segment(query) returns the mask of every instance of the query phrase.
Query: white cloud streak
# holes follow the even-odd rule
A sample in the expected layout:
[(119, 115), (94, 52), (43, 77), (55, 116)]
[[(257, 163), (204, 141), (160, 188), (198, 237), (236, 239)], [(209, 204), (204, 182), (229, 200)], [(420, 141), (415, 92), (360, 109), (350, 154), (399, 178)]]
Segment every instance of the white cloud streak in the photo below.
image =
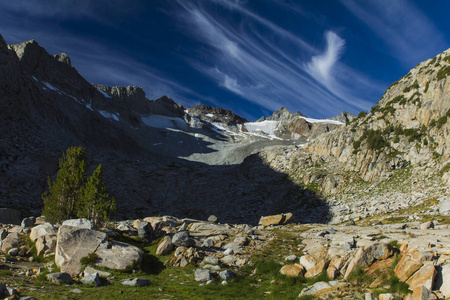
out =
[[(188, 22), (184, 28), (190, 28), (189, 34), (210, 47), (201, 52), (202, 60), (186, 57), (193, 67), (216, 81), (218, 85), (252, 102), (272, 111), (282, 106), (292, 110), (299, 110), (308, 115), (318, 117), (330, 117), (344, 109), (356, 112), (370, 107), (371, 103), (352, 94), (352, 90), (344, 87), (345, 84), (357, 81), (363, 86), (366, 95), (379, 93), (383, 87), (348, 67), (337, 62), (344, 48), (345, 41), (333, 32), (326, 33), (327, 49), (322, 53), (317, 49), (291, 34), (286, 35), (268, 21), (248, 11), (237, 4), (233, 4), (232, 9), (240, 13), (244, 18), (239, 26), (234, 26), (219, 16), (211, 14), (200, 5), (196, 5), (191, 2), (179, 1), (183, 10), (179, 13), (181, 22)], [(345, 82), (337, 77), (344, 72), (347, 77), (360, 76), (359, 80), (355, 79)], [(258, 32), (254, 27), (254, 22), (266, 27), (267, 33)], [(302, 57), (312, 60), (310, 64)], [(226, 10), (231, 7), (226, 5)]]
[(369, 27), (390, 49), (390, 54), (410, 66), (439, 53), (445, 49), (446, 44), (442, 34), (437, 29), (431, 20), (430, 20), (410, 1), (401, 0), (389, 1), (376, 1), (372, 0), (368, 1), (341, 0), (341, 3), (361, 21)]

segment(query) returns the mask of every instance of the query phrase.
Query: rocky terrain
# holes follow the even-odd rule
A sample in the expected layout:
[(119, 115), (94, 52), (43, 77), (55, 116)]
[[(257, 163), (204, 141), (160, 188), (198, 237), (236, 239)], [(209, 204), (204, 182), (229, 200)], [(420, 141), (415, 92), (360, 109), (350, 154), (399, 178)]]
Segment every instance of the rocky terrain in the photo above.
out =
[[(333, 118), (318, 121), (282, 108), (253, 123), (225, 109), (203, 105), (185, 108), (166, 96), (153, 100), (147, 99), (141, 87), (112, 87), (87, 82), (77, 71), (66, 54), (51, 55), (35, 41), (8, 46), (0, 35), (0, 181), (1, 265), (0, 294), (14, 298), (30, 296), (40, 299), (61, 298), (91, 299), (97, 297), (147, 299), (150, 293), (155, 299), (182, 298), (222, 298), (327, 299), (449, 299), (450, 213), (449, 188), (450, 152), (447, 142), (450, 129), (450, 100), (449, 96), (450, 50), (419, 64), (405, 76), (392, 84), (370, 112), (362, 112), (356, 117), (344, 112)], [(67, 148), (74, 145), (86, 147), (91, 167), (100, 163), (104, 166), (106, 186), (117, 201), (118, 213), (108, 226), (96, 230), (88, 220), (70, 220), (60, 224), (48, 224), (40, 216), (47, 179), (56, 177), (58, 160)]]

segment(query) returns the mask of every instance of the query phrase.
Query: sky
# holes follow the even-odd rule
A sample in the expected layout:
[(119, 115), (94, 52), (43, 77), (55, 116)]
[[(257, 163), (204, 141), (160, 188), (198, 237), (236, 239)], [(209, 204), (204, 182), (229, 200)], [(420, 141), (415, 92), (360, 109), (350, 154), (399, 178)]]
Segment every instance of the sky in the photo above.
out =
[(442, 0), (427, 1), (387, 0), (245, 0), (150, 0), (146, 1), (110, 0), (0, 0), (0, 33), (10, 45), (34, 39), (51, 54), (66, 53), (79, 73), (91, 83), (122, 86), (137, 85), (144, 89), (148, 98), (153, 99), (166, 95), (187, 107), (202, 104), (227, 108), (251, 121), (270, 114), (281, 107), (315, 118), (328, 118), (345, 111), (356, 114), (363, 110), (369, 110), (381, 97), (388, 86), (406, 74), (419, 63), (450, 48), (450, 1)]

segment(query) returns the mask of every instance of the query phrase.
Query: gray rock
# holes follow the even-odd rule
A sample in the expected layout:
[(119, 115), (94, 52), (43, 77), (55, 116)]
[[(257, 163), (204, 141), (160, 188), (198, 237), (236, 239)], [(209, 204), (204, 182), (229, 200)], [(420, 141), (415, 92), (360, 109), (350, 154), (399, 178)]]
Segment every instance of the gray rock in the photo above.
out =
[(191, 238), (190, 239), (189, 232), (187, 231), (180, 231), (176, 233), (175, 233), (173, 237), (172, 238), (172, 242), (175, 246), (180, 247), (178, 246), (191, 247), (195, 245), (195, 241)]
[(18, 294), (18, 291), (17, 290), (13, 288), (8, 286), (9, 287), (6, 287), (7, 293), (10, 297), (11, 296)]
[(7, 229), (3, 229), (5, 228), (1, 229), (0, 230), (0, 240), (1, 240), (5, 239), (8, 234), (8, 233)]
[(62, 226), (71, 226), (80, 228), (91, 229), (95, 229), (95, 227), (93, 223), (89, 220), (85, 218), (80, 218), (78, 219), (73, 219), (67, 220), (62, 223)]
[(434, 228), (434, 223), (432, 221), (428, 221), (428, 222), (423, 223), (420, 225), (420, 229), (423, 230), (431, 229)]
[(286, 261), (292, 263), (298, 262), (299, 260), (299, 258), (295, 255), (290, 255), (286, 257), (285, 260)]
[(237, 275), (233, 272), (229, 270), (226, 270), (219, 272), (219, 276), (223, 279), (228, 281), (234, 278), (237, 278)]
[(156, 251), (156, 255), (160, 255), (162, 256), (166, 255), (170, 253), (174, 250), (175, 245), (172, 243), (172, 239), (170, 237), (166, 236), (161, 242), (158, 246), (157, 250)]
[(209, 270), (205, 269), (196, 269), (194, 276), (195, 276), (195, 280), (199, 282), (206, 282), (210, 280), (211, 280), (211, 274)]
[(211, 256), (208, 256), (203, 259), (202, 264), (206, 264), (217, 265), (219, 263), (219, 259)]
[(203, 242), (202, 247), (204, 247), (209, 248), (214, 247), (214, 240), (210, 238), (208, 238)]
[(69, 273), (63, 272), (56, 272), (58, 273), (53, 273), (47, 274), (46, 279), (56, 284), (69, 284), (73, 283), (73, 280)]
[(450, 202), (449, 200), (445, 200), (441, 202), (439, 208), (439, 213), (442, 215), (446, 216), (450, 216)]
[(70, 291), (73, 293), (79, 294), (82, 293), (82, 290), (81, 290), (77, 288)]
[(15, 248), (19, 246), (19, 239), (20, 241), (19, 234), (16, 232), (10, 232), (6, 237), (6, 238), (1, 241), (1, 251), (6, 252), (6, 250), (10, 249), (11, 248)]
[(35, 223), (35, 219), (36, 221), (35, 217), (27, 217), (29, 218), (24, 218), (21, 223), (21, 226), (24, 228), (33, 226)]
[(47, 240), (48, 238), (52, 236), (56, 237), (58, 230), (58, 229), (51, 224), (49, 223), (45, 223), (36, 226), (31, 229), (30, 238), (31, 240), (35, 242), (39, 237), (44, 236), (45, 236)]
[(231, 248), (229, 248), (225, 250), (224, 253), (226, 255), (233, 255), (234, 254), (234, 250)]
[(37, 299), (31, 296), (23, 296), (25, 297), (20, 297), (19, 300), (37, 300)]
[(85, 284), (94, 284), (100, 287), (101, 283), (100, 277), (98, 273), (92, 273), (94, 274), (89, 274), (84, 276), (81, 280), (82, 283)]
[(208, 218), (208, 222), (215, 223), (219, 222), (218, 221), (218, 218), (214, 215), (210, 215)]
[(153, 238), (153, 229), (150, 223), (145, 221), (143, 221), (139, 223), (138, 230), (138, 236), (142, 239), (146, 239), (144, 240), (151, 241)]
[(121, 282), (123, 285), (132, 286), (146, 286), (151, 284), (151, 281), (147, 279), (139, 278), (135, 278), (133, 279), (127, 279), (121, 280)]
[(89, 275), (96, 273), (101, 277), (107, 277), (111, 276), (111, 274), (110, 272), (102, 271), (97, 270), (89, 266), (87, 266), (84, 270), (84, 276)]
[(13, 248), (8, 251), (8, 255), (15, 256), (17, 256), (19, 253), (19, 249), (17, 248)]

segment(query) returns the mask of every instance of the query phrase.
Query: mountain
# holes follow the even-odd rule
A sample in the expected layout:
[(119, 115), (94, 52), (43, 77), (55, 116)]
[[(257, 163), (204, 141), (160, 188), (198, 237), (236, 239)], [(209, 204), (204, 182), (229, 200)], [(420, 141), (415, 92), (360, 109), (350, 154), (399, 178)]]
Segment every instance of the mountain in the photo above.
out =
[[(251, 122), (225, 109), (203, 105), (185, 108), (166, 96), (153, 100), (147, 99), (142, 88), (134, 86), (122, 87), (112, 87), (87, 82), (73, 66), (69, 57), (65, 54), (51, 55), (34, 40), (15, 45), (9, 45), (0, 37), (0, 117), (1, 149), (0, 170), (2, 178), (0, 185), (0, 205), (38, 213), (43, 204), (40, 196), (47, 188), (47, 178), (54, 178), (57, 172), (58, 160), (69, 146), (82, 146), (86, 148), (89, 160), (88, 171), (101, 162), (104, 168), (106, 183), (111, 193), (117, 200), (118, 218), (135, 217), (139, 215), (166, 214), (202, 218), (214, 213), (224, 221), (237, 221), (256, 222), (262, 214), (284, 212), (287, 202), (297, 203), (292, 211), (302, 210), (305, 203), (310, 201), (323, 203), (321, 199), (289, 181), (282, 173), (274, 172), (264, 164), (257, 154), (262, 149), (272, 149), (300, 143), (289, 135), (277, 135), (263, 126), (255, 131)], [(327, 212), (325, 205), (323, 210), (305, 216), (303, 220), (325, 219)], [(310, 124), (297, 116), (293, 116), (292, 121)], [(229, 210), (230, 205), (236, 209)]]

